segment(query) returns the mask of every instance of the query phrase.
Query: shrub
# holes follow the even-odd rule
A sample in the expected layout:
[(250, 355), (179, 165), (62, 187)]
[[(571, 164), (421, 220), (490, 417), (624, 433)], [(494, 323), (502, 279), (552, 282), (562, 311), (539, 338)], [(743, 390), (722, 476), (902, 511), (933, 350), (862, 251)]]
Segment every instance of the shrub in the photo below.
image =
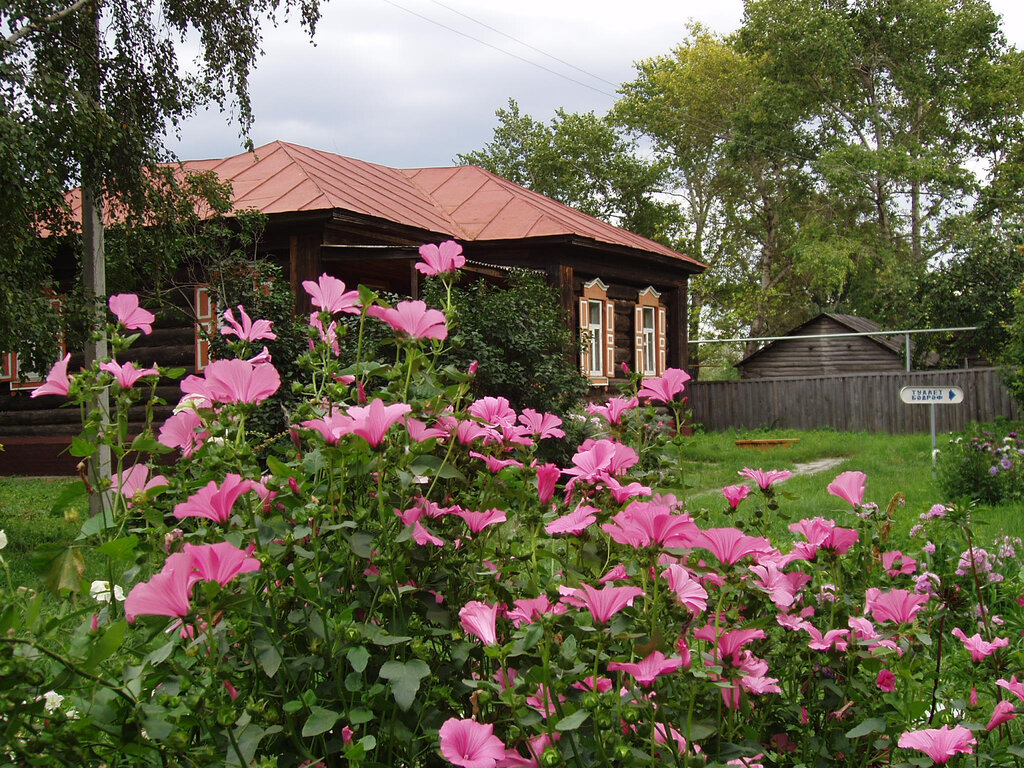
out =
[[(131, 439), (120, 424), (136, 386), (116, 384), (100, 364), (68, 377), (59, 364), (46, 386), (83, 403), (103, 387), (112, 389), (112, 424), (90, 422), (74, 449), (84, 456), (106, 443), (115, 457), (115, 476), (94, 489), (107, 503), (64, 556), (54, 557), (50, 583), (65, 599), (54, 613), (40, 611), (39, 597), (6, 586), (0, 620), (0, 710), (4, 754), (19, 765), (331, 766), (504, 768), (508, 766), (913, 765), (976, 751), (978, 764), (1011, 765), (1023, 736), (1016, 711), (1024, 702), (1021, 569), (1015, 540), (982, 553), (972, 535), (970, 506), (938, 505), (923, 515), (911, 546), (889, 540), (898, 497), (882, 509), (867, 500), (863, 473), (843, 472), (828, 488), (847, 511), (793, 523), (790, 540), (772, 542), (759, 534), (785, 495), (786, 471), (743, 468), (748, 484), (722, 489), (734, 526), (702, 526), (703, 513), (647, 481), (678, 485), (668, 469), (683, 436), (617, 419), (658, 403), (680, 414), (686, 374), (672, 368), (602, 414), (613, 436), (586, 441), (564, 467), (537, 462), (538, 442), (560, 439), (561, 419), (488, 395), (471, 397), (472, 375), (438, 365), (448, 333), (446, 315), (413, 301), (386, 308), (364, 289), (359, 298), (360, 323), (382, 321), (394, 330), (395, 362), (340, 361), (328, 333), (317, 333), (289, 426), (293, 441), (272, 445), (265, 460), (254, 451), (247, 420), (283, 384), (273, 365), (225, 359), (181, 384), (196, 400), (160, 428)], [(134, 313), (109, 327), (115, 352), (130, 346)], [(108, 578), (82, 585), (79, 565), (88, 557)], [(171, 466), (134, 461), (139, 451), (176, 457)], [(355, 304), (322, 300), (320, 327), (340, 308)], [(663, 457), (636, 475), (640, 449)]]
[(1024, 499), (1024, 441), (1019, 430), (1003, 424), (975, 426), (958, 435), (952, 436), (946, 449), (939, 454), (937, 466), (940, 487), (947, 498), (967, 498), (990, 504), (996, 504), (1007, 501)]

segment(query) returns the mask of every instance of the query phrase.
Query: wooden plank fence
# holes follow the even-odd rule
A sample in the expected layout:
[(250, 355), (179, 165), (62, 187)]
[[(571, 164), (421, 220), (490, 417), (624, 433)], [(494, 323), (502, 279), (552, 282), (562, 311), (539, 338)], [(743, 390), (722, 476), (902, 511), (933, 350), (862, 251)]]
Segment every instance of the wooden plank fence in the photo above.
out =
[(711, 431), (733, 429), (782, 428), (803, 429), (830, 428), (840, 431), (861, 431), (897, 434), (930, 431), (929, 405), (903, 403), (898, 396), (902, 386), (932, 387), (957, 386), (964, 390), (964, 402), (956, 405), (946, 404), (935, 405), (937, 432), (959, 431), (972, 422), (988, 422), (1000, 417), (1021, 419), (1021, 411), (1001, 382), (999, 370), (994, 367), (955, 370), (898, 372), (728, 381), (690, 382), (687, 387), (694, 422)]

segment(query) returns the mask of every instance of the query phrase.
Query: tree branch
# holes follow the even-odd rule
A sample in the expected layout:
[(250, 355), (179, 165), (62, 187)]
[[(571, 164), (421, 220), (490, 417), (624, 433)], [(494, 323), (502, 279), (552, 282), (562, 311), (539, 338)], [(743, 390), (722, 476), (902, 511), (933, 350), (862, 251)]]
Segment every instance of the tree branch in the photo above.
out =
[(76, 0), (74, 3), (43, 18), (36, 22), (28, 23), (17, 29), (4, 39), (5, 44), (12, 45), (22, 38), (36, 31), (40, 31), (47, 26), (64, 18), (76, 12), (87, 4), (92, 0)]

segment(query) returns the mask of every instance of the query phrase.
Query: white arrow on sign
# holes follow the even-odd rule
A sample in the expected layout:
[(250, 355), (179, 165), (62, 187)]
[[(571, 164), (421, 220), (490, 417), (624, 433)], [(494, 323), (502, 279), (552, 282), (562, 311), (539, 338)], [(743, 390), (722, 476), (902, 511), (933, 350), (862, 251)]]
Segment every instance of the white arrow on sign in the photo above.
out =
[(907, 386), (900, 388), (900, 398), (902, 402), (910, 404), (958, 404), (963, 402), (964, 398), (963, 389), (957, 386), (948, 386), (923, 387)]

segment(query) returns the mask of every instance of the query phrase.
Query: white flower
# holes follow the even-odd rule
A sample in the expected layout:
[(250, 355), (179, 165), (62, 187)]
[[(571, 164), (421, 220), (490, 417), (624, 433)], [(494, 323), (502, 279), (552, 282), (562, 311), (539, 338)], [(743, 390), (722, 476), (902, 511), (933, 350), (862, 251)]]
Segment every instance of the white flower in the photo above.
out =
[(45, 703), (44, 708), (47, 713), (51, 713), (57, 710), (60, 706), (64, 699), (64, 697), (52, 690), (50, 690), (44, 694)]
[(183, 396), (173, 410), (173, 414), (177, 414), (182, 411), (189, 410), (196, 411), (205, 406), (208, 402), (204, 396), (197, 393), (190, 393)]
[(7, 545), (8, 541), (6, 534), (4, 530), (0, 529), (0, 550), (4, 549)]
[[(90, 589), (90, 596), (101, 602), (109, 603), (111, 599), (111, 592), (109, 582), (102, 580), (97, 580), (92, 582)], [(125, 597), (121, 585), (114, 585), (113, 592), (113, 596), (116, 601), (124, 601)]]

